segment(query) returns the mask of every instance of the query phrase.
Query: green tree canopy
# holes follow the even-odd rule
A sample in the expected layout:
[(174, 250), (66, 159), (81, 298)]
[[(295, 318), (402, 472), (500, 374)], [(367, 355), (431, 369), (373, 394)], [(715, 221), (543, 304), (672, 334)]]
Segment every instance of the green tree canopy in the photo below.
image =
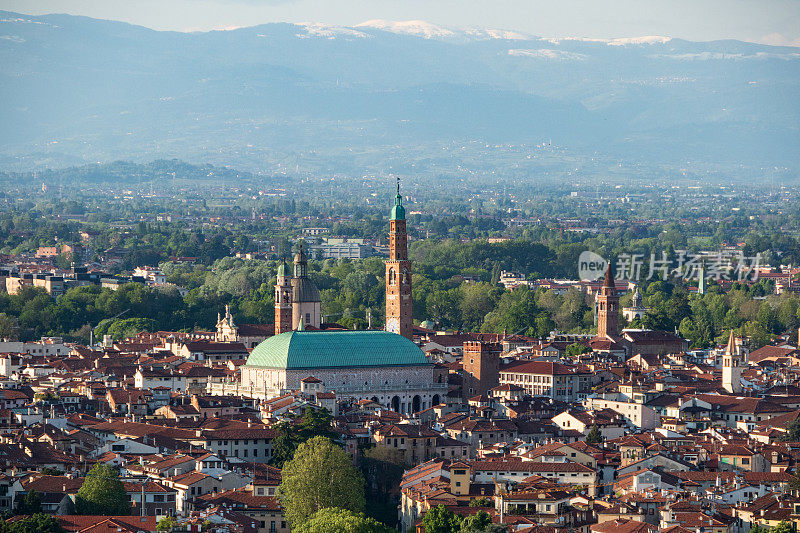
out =
[(360, 472), (354, 468), (351, 458), (328, 438), (317, 436), (301, 444), (290, 461), (285, 464), (282, 473), (282, 481), (278, 489), (278, 496), (284, 508), (286, 518), (292, 528), (300, 526), (321, 508), (334, 507), (356, 512), (362, 512), (365, 506), (364, 481)]
[(792, 442), (800, 442), (800, 420), (796, 420), (786, 425), (787, 432), (782, 439), (783, 441)]
[(349, 510), (338, 508), (323, 508), (315, 513), (298, 527), (293, 527), (292, 531), (296, 533), (390, 533), (396, 530), (360, 513), (356, 513)]
[(38, 493), (34, 490), (30, 490), (18, 501), (16, 509), (16, 514), (21, 515), (33, 515), (42, 512), (41, 499)]
[(299, 423), (287, 421), (280, 423), (277, 427), (278, 435), (273, 441), (273, 453), (271, 464), (280, 468), (292, 458), (299, 445), (315, 436), (322, 436), (332, 440), (337, 436), (331, 429), (332, 416), (326, 409), (322, 408), (307, 407)]
[(478, 511), (478, 513), (464, 517), (461, 522), (460, 533), (503, 533), (507, 532), (507, 527), (500, 524), (493, 524), (490, 515), (484, 511)]
[(366, 498), (368, 515), (380, 521), (387, 523), (393, 523), (396, 519), (399, 500), (395, 489), (399, 484), (406, 466), (402, 451), (391, 447), (383, 446), (377, 446), (365, 450), (361, 456), (359, 465), (366, 482)]
[[(126, 338), (133, 337), (144, 331), (155, 331), (157, 328), (156, 322), (152, 319), (148, 318), (128, 318), (124, 319), (117, 319), (110, 323), (105, 331), (105, 334), (111, 335), (114, 340), (121, 340)], [(98, 335), (103, 331), (105, 324), (98, 329)]]
[(787, 520), (783, 520), (778, 523), (775, 527), (770, 529), (770, 533), (796, 533), (797, 529), (796, 525), (794, 522)]
[(461, 525), (461, 520), (456, 514), (441, 504), (436, 507), (429, 509), (423, 517), (423, 524), (425, 533), (459, 533)]
[(83, 515), (110, 515), (115, 516), (130, 515), (131, 507), (123, 484), (119, 479), (118, 472), (110, 465), (98, 464), (88, 473), (77, 494), (76, 501), (76, 513)]
[(600, 431), (597, 425), (593, 425), (586, 437), (585, 441), (589, 444), (597, 444), (602, 443), (603, 439), (602, 433)]
[(587, 345), (579, 343), (574, 343), (567, 346), (566, 353), (566, 357), (574, 357), (581, 354), (587, 353), (592, 351), (591, 347)]
[(0, 528), (1, 533), (64, 533), (64, 530), (54, 516), (42, 513), (37, 513), (26, 518), (9, 523), (3, 523), (4, 527)]
[(19, 323), (17, 318), (6, 313), (2, 312), (0, 315), (0, 340), (5, 339), (12, 341), (16, 341), (18, 339), (19, 329)]

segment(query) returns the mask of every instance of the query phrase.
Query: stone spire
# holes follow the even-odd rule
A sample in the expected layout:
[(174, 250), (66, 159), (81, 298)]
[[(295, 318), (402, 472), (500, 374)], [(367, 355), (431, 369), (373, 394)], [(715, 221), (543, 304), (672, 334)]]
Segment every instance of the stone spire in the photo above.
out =
[(613, 275), (611, 263), (609, 262), (606, 270), (604, 279), (603, 284), (603, 288), (608, 288), (617, 289), (614, 281), (614, 275)]

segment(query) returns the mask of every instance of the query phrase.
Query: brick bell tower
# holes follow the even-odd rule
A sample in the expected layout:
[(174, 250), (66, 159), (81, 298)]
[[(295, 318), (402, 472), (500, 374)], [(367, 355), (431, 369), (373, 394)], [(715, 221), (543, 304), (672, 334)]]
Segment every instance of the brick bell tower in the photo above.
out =
[(292, 287), (290, 277), (286, 275), (287, 266), (284, 260), (278, 267), (277, 274), (277, 280), (275, 288), (275, 335), (286, 332), (292, 331)]
[(598, 337), (617, 337), (619, 333), (619, 297), (616, 293), (616, 287), (612, 271), (610, 262), (609, 262), (604, 279), (603, 284), (597, 297), (597, 333)]
[(410, 339), (413, 335), (411, 279), (411, 261), (408, 261), (405, 210), (402, 204), (402, 197), (400, 193), (400, 183), (398, 177), (397, 184), (397, 193), (395, 197), (395, 203), (390, 213), (389, 258), (386, 262), (386, 331), (394, 332)]

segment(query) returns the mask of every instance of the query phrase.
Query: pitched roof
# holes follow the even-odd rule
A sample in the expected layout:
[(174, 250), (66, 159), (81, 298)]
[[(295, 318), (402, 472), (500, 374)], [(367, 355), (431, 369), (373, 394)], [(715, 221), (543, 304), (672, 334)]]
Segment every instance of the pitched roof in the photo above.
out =
[(134, 533), (145, 531), (156, 531), (157, 521), (157, 516), (100, 516), (78, 515), (61, 515), (55, 517), (61, 526), (68, 532), (73, 533), (88, 533), (118, 531)]

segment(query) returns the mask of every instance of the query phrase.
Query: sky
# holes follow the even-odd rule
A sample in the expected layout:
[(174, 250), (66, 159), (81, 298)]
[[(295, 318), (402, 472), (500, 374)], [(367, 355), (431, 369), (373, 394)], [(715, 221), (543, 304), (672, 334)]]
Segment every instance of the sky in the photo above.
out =
[(372, 19), (401, 20), (421, 20), (453, 28), (482, 28), (514, 30), (545, 37), (573, 37), (608, 38), (658, 35), (699, 41), (734, 39), (770, 44), (800, 46), (800, 0), (0, 0), (0, 9), (28, 14), (64, 13), (124, 21), (160, 30), (197, 31), (234, 28), (272, 22), (318, 22), (336, 25), (353, 25)]

